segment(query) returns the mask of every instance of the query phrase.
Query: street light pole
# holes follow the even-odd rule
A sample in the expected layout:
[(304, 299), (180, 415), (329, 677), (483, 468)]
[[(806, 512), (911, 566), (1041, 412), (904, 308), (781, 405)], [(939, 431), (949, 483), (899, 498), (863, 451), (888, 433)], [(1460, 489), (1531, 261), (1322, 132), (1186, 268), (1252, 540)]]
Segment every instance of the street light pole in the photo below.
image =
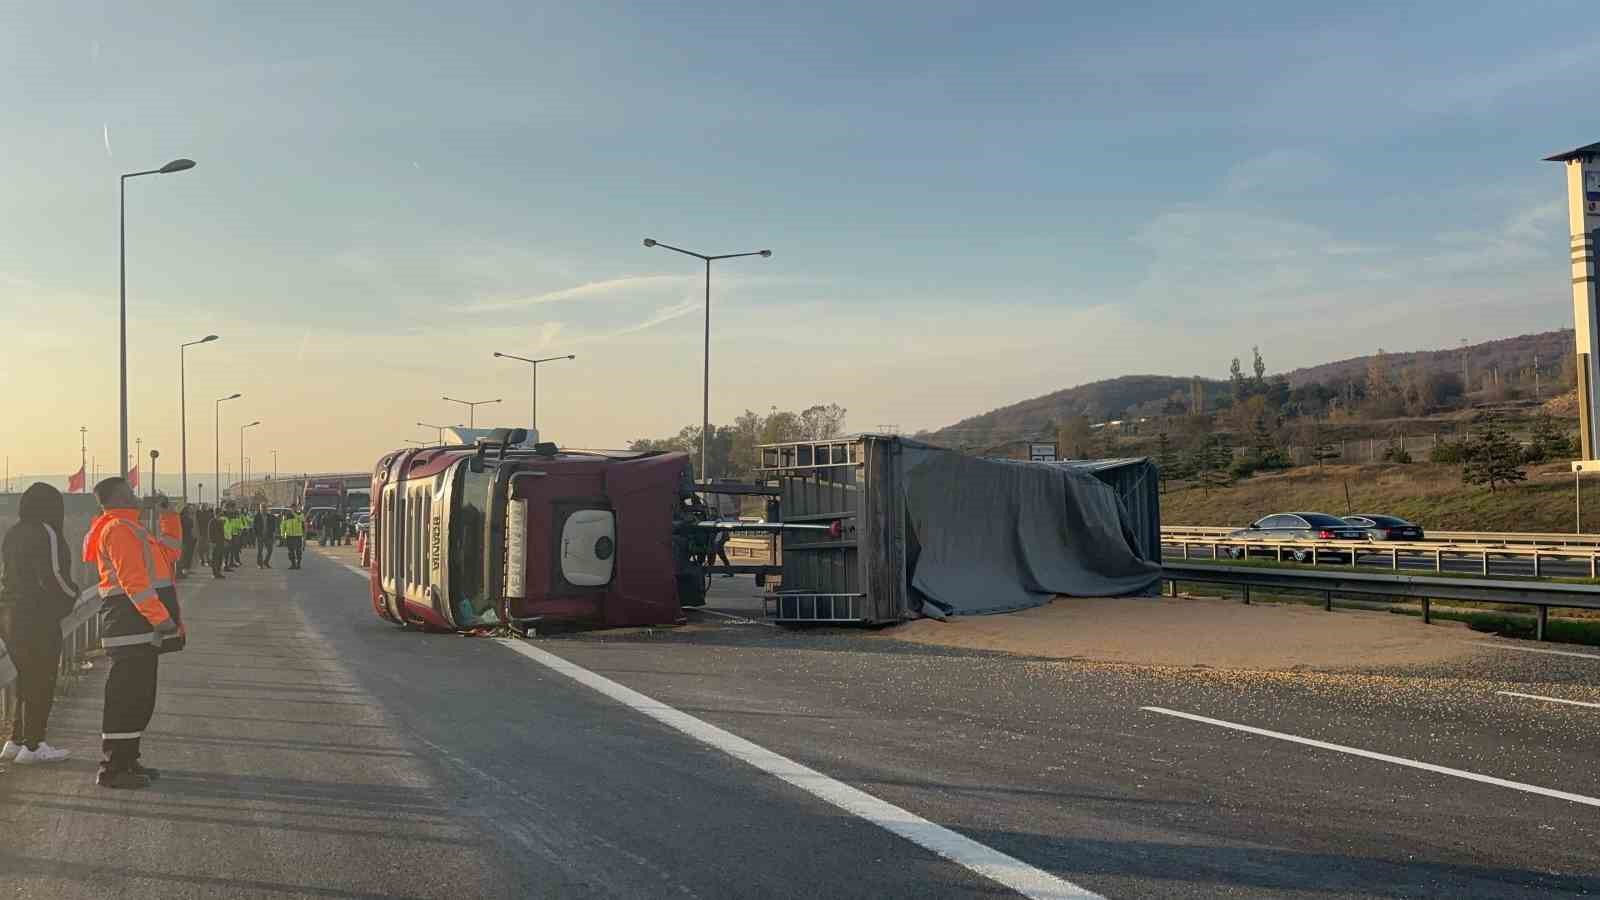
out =
[(469, 410), (469, 428), (475, 428), (475, 406), (502, 402), (502, 398), (497, 398), (492, 400), (472, 401), (466, 401), (443, 396), (444, 400), (461, 404), (467, 406)]
[(511, 359), (525, 362), (530, 364), (532, 369), (532, 398), (531, 423), (534, 433), (538, 434), (537, 417), (537, 407), (538, 387), (537, 376), (539, 363), (560, 360), (575, 360), (575, 354), (534, 359), (511, 354), (496, 352), (492, 353), (494, 357)]
[(259, 420), (240, 426), (240, 434), (239, 445), (240, 453), (241, 493), (243, 493), (243, 485), (245, 478), (244, 435), (244, 431), (249, 428), (261, 424)]
[(158, 169), (122, 174), (119, 180), (119, 297), (120, 445), (119, 459), (120, 475), (126, 479), (128, 472), (128, 422), (126, 312), (126, 240), (125, 217), (125, 189), (127, 179), (152, 174), (168, 174), (186, 170), (196, 165), (192, 160), (179, 158), (169, 162)]
[[(220, 462), (220, 403), (242, 397), (242, 393), (235, 393), (229, 396), (217, 399), (214, 405), (214, 480), (220, 478), (222, 469)], [(214, 497), (216, 504), (220, 506), (221, 481), (214, 485)]]
[(708, 467), (709, 429), (709, 362), (711, 261), (750, 256), (772, 257), (771, 249), (730, 254), (708, 255), (662, 243), (652, 238), (644, 238), (643, 245), (648, 248), (660, 247), (703, 260), (705, 264), (705, 311), (703, 377), (702, 449), (699, 476), (701, 480), (710, 481)]
[(186, 394), (186, 378), (185, 351), (188, 346), (207, 343), (218, 340), (218, 336), (213, 333), (198, 340), (180, 344), (180, 419), (181, 441), (181, 474), (182, 497), (184, 503), (188, 503), (187, 460)]

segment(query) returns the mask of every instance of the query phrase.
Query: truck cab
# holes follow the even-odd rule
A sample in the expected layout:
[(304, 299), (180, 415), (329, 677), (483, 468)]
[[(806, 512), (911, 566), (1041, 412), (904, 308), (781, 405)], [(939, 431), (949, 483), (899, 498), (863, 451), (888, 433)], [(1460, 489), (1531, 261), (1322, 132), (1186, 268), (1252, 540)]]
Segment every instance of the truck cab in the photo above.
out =
[(553, 444), (513, 448), (522, 431), (506, 429), (473, 445), (393, 451), (377, 461), (372, 480), (369, 573), (374, 610), (381, 618), (404, 625), (445, 631), (528, 622), (599, 627), (674, 623), (682, 619), (681, 604), (703, 602), (701, 571), (681, 527), (700, 516), (685, 453), (559, 451)]

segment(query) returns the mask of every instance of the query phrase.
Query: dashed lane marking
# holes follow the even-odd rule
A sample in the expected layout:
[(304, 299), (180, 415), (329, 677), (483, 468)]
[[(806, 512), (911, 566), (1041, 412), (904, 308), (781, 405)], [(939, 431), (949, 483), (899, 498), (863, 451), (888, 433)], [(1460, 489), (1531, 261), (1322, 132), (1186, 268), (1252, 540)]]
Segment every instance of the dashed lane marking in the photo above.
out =
[(1600, 703), (1578, 701), (1560, 698), (1509, 691), (1495, 691), (1496, 694), (1505, 696), (1529, 699), (1561, 704), (1592, 708), (1600, 708)]
[(1358, 748), (1293, 735), (1161, 707), (1145, 706), (1142, 710), (1271, 738), (1300, 744), (1464, 779), (1591, 806), (1600, 807), (1600, 798), (1592, 797), (1499, 778)]

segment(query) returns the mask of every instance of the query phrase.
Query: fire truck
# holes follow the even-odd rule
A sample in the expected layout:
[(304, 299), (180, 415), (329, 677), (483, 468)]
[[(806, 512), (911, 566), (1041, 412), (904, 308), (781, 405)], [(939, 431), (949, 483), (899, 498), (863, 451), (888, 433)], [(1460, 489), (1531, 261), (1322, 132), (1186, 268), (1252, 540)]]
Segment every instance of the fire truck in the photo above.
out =
[(302, 493), (301, 506), (304, 515), (307, 538), (320, 535), (320, 521), (325, 513), (330, 510), (340, 515), (344, 515), (346, 510), (346, 486), (342, 480), (309, 478), (305, 482)]
[(372, 605), (377, 616), (402, 626), (457, 631), (504, 624), (521, 629), (533, 624), (608, 627), (681, 622), (681, 606), (704, 605), (704, 563), (712, 532), (702, 528), (710, 512), (695, 492), (689, 460), (682, 452), (563, 451), (548, 442), (522, 447), (528, 436), (524, 429), (498, 429), (471, 445), (400, 450), (384, 455), (376, 464), (371, 483), (372, 513), (367, 559)]

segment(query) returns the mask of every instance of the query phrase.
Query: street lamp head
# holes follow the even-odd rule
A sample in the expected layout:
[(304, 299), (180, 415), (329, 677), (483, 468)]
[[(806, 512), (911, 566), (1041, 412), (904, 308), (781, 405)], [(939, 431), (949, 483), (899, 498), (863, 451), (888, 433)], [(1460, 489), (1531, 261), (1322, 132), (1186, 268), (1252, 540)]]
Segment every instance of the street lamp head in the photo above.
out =
[(184, 158), (181, 158), (170, 161), (158, 170), (160, 174), (168, 174), (183, 171), (195, 167), (196, 163), (192, 160)]
[(497, 351), (493, 352), (493, 358), (499, 358), (503, 356), (503, 354)]
[(150, 458), (154, 461), (160, 456), (159, 451), (153, 448), (149, 453)]
[(576, 358), (575, 354), (570, 354), (566, 357), (570, 360), (575, 360)]
[(256, 420), (241, 427), (247, 428), (255, 426), (261, 424), (261, 420)]
[(642, 245), (648, 248), (656, 246), (657, 244), (656, 240), (652, 238), (645, 238)]
[(240, 393), (235, 393), (231, 395), (226, 397), (220, 398), (218, 402), (221, 402), (239, 398), (243, 395)]
[(765, 258), (768, 258), (772, 256), (772, 251), (769, 249), (764, 249), (759, 252), (759, 255)]
[(218, 335), (214, 334), (209, 334), (200, 340), (198, 343), (205, 343), (215, 341), (219, 339)]

